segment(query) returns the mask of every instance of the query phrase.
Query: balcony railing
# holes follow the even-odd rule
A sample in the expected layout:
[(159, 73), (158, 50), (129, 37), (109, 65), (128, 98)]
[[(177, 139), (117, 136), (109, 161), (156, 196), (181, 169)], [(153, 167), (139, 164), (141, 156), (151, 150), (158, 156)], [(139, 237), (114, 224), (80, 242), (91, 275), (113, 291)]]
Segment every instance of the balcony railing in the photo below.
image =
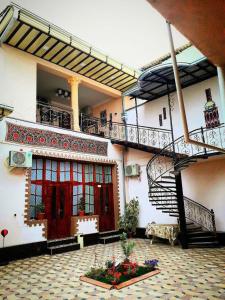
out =
[(57, 107), (44, 104), (40, 103), (37, 103), (36, 121), (39, 123), (45, 124), (58, 127), (67, 129), (71, 129), (72, 127), (72, 113), (71, 111), (62, 109)]
[(138, 126), (133, 124), (126, 124), (122, 123), (114, 122), (103, 120), (82, 114), (81, 115), (81, 130), (86, 133), (98, 135), (103, 136), (112, 140), (120, 141), (124, 141), (137, 144), (158, 148), (163, 148), (172, 142), (172, 136), (170, 130), (151, 127), (142, 126)]

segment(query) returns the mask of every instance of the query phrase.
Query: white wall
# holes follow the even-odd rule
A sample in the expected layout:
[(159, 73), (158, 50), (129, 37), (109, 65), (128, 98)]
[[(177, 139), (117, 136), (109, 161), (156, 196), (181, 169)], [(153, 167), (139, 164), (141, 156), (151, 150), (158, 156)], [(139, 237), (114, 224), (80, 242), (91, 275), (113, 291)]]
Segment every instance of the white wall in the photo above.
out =
[[(214, 77), (199, 83), (186, 88), (182, 90), (184, 98), (187, 116), (189, 131), (196, 129), (202, 126), (205, 127), (204, 112), (204, 106), (206, 102), (205, 89), (210, 88), (212, 93), (212, 97), (219, 109), (220, 119), (222, 119), (220, 106), (221, 106), (218, 83), (217, 77)], [(143, 105), (138, 107), (139, 125), (169, 129), (170, 129), (169, 113), (168, 108), (168, 101), (167, 96), (163, 96), (163, 97), (147, 103)], [(172, 112), (173, 125), (175, 138), (183, 135), (183, 130), (179, 111), (179, 107), (177, 101), (176, 93), (172, 93), (172, 98), (175, 98), (174, 104), (174, 108)], [(133, 110), (128, 110), (128, 123), (136, 124), (136, 120), (135, 109), (131, 109)], [(163, 107), (167, 107), (167, 119), (163, 121), (163, 126), (161, 127), (159, 125), (159, 114), (162, 114)]]
[(216, 227), (218, 231), (225, 231), (225, 156), (220, 156), (222, 157), (212, 158), (200, 163), (195, 164), (182, 171), (183, 191), (184, 195), (196, 201), (205, 206), (209, 209), (213, 209), (215, 214)]
[[(22, 151), (45, 150), (57, 155), (82, 155), (83, 160), (97, 159), (108, 160), (106, 159), (114, 160), (118, 163), (119, 181), (119, 192), (121, 212), (123, 213), (124, 201), (123, 183), (122, 156), (121, 148), (117, 146), (113, 146), (109, 140), (92, 136), (91, 139), (108, 142), (108, 156), (106, 157), (98, 155), (90, 155), (83, 153), (79, 153), (35, 146), (35, 147), (10, 143), (5, 141), (6, 128), (5, 119), (0, 122), (0, 198), (1, 202), (0, 217), (0, 230), (4, 228), (8, 229), (9, 233), (5, 241), (5, 246), (10, 246), (46, 240), (42, 236), (42, 225), (34, 227), (29, 227), (24, 224), (25, 192), (25, 170), (14, 170), (10, 172), (7, 166), (6, 161), (10, 150)], [(72, 132), (67, 132), (61, 129), (51, 128), (33, 123), (29, 123), (24, 121), (19, 121), (7, 119), (9, 122), (30, 127), (56, 131), (57, 132), (84, 138), (89, 139), (90, 135)]]
[(17, 50), (7, 46), (0, 47), (0, 103), (15, 107), (14, 108), (14, 112), (10, 116), (31, 121), (36, 121), (36, 62), (32, 58)]
[(126, 191), (127, 195), (126, 194), (127, 201), (137, 196), (139, 200), (140, 210), (139, 218), (139, 222), (138, 227), (146, 227), (148, 223), (150, 223), (154, 221), (159, 224), (161, 223), (166, 224), (177, 224), (177, 218), (171, 217), (167, 214), (163, 213), (159, 210), (157, 210), (155, 206), (153, 206), (149, 200), (148, 194), (149, 190), (146, 170), (146, 166), (148, 162), (151, 158), (152, 154), (145, 152), (133, 149), (129, 149), (126, 156), (126, 165), (135, 164), (139, 164), (141, 167), (141, 173), (140, 178), (136, 178), (126, 177), (126, 181), (127, 187)]

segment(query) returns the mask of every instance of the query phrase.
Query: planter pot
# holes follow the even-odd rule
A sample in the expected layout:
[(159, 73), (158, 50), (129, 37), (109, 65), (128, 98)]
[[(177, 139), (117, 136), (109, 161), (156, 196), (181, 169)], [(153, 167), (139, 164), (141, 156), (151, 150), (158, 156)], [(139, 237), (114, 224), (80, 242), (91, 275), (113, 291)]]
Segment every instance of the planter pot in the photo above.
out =
[(85, 211), (79, 211), (79, 216), (85, 216)]
[(39, 214), (38, 212), (36, 216), (37, 220), (41, 220), (45, 219), (45, 213), (41, 212), (39, 212)]

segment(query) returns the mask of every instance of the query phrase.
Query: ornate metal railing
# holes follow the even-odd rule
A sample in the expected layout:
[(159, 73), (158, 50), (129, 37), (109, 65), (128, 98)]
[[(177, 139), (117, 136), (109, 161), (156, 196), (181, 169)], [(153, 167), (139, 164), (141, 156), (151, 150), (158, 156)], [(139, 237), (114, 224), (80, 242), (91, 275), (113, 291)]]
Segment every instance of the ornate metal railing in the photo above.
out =
[[(149, 195), (153, 201), (161, 207), (168, 208), (166, 204), (174, 203), (174, 199), (176, 199), (176, 190), (163, 186), (158, 182), (163, 181), (162, 176), (171, 176), (171, 172), (176, 172), (178, 166), (182, 165), (182, 161), (188, 164), (188, 161), (199, 156), (207, 157), (209, 154), (213, 154), (213, 150), (193, 145), (187, 144), (184, 141), (184, 137), (182, 136), (177, 139), (173, 142), (162, 149), (159, 154), (154, 155), (152, 159), (148, 162), (147, 169), (147, 173), (149, 188)], [(215, 231), (215, 224), (214, 213), (198, 203), (184, 196), (184, 201), (186, 218), (208, 230)], [(225, 149), (225, 124), (222, 124), (218, 127), (209, 129), (207, 128), (199, 128), (190, 132), (190, 138), (208, 144)], [(168, 157), (167, 152), (173, 152), (173, 158)], [(163, 205), (161, 200), (163, 200)]]
[(186, 218), (201, 226), (203, 228), (207, 230), (212, 232), (216, 232), (215, 218), (214, 211), (209, 209), (202, 205), (184, 196), (184, 202), (185, 214)]
[(93, 117), (81, 114), (81, 130), (86, 133), (100, 135), (113, 140), (121, 141), (125, 141), (133, 143), (140, 144), (148, 146), (162, 149), (167, 145), (171, 143), (172, 139), (170, 130), (151, 127), (143, 126), (139, 126), (132, 124), (126, 124), (117, 122), (113, 122), (102, 120), (98, 118)]
[[(154, 182), (155, 181), (162, 176), (173, 170), (174, 170), (174, 164), (172, 160), (166, 156), (168, 152), (174, 152), (174, 159), (176, 160), (175, 167), (178, 162), (181, 158), (197, 156), (202, 155), (207, 155), (216, 151), (195, 145), (185, 143), (183, 135), (173, 142), (167, 145), (161, 150), (159, 154), (156, 155), (148, 162), (147, 169), (148, 178)], [(215, 128), (199, 128), (191, 131), (189, 135), (192, 140), (198, 141), (225, 149), (225, 124), (221, 124), (221, 125)]]
[(40, 103), (37, 103), (36, 117), (36, 121), (39, 123), (47, 124), (49, 125), (67, 129), (71, 129), (72, 121), (72, 113), (71, 111), (62, 109), (57, 107), (44, 104)]

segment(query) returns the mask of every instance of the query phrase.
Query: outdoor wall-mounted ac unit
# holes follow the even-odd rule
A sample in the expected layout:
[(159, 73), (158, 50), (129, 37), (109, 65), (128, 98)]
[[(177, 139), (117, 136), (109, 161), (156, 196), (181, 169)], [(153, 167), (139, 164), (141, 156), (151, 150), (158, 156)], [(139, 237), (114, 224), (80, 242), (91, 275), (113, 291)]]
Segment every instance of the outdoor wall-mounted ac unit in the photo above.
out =
[(12, 151), (10, 151), (9, 154), (9, 166), (12, 167), (29, 168), (33, 167), (32, 166), (32, 152), (13, 151)]
[(125, 167), (125, 176), (139, 176), (140, 174), (140, 166), (137, 164), (133, 164), (135, 165), (129, 165)]

